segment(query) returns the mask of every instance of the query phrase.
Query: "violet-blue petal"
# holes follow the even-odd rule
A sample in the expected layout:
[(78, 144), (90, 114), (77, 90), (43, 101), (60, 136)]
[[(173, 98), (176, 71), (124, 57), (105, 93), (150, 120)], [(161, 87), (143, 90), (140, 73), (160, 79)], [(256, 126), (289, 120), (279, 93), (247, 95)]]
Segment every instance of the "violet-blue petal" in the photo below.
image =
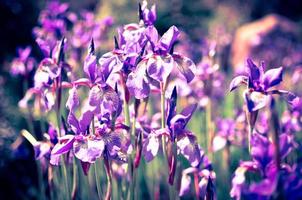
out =
[(179, 192), (179, 196), (184, 196), (184, 195), (189, 193), (190, 192), (191, 182), (191, 178), (188, 174), (184, 173), (182, 173), (182, 175), (180, 187)]
[(80, 102), (79, 97), (77, 93), (77, 89), (76, 87), (72, 87), (69, 91), (69, 95), (66, 103), (66, 107), (71, 111), (69, 112), (74, 112), (76, 108), (80, 105)]
[(229, 89), (230, 92), (242, 85), (247, 85), (248, 79), (248, 77), (242, 75), (238, 75), (240, 76), (237, 76), (233, 79), (232, 80), (230, 84)]
[(38, 142), (35, 146), (34, 144), (35, 158), (38, 160), (46, 156), (49, 156), (50, 152), (51, 152), (50, 145), (49, 143), (43, 142)]
[(75, 113), (71, 112), (70, 112), (67, 118), (67, 122), (71, 129), (74, 133), (78, 134), (82, 132), (81, 130), (82, 130), (80, 126), (79, 122), (75, 115)]
[(113, 114), (113, 113), (118, 116), (120, 114), (121, 110), (121, 101), (118, 94), (116, 93), (114, 89), (109, 86), (107, 86), (103, 89), (103, 93), (101, 97), (102, 97), (101, 102), (101, 111), (102, 115), (105, 115), (106, 113)]
[(257, 133), (254, 133), (252, 139), (252, 143), (251, 154), (254, 160), (260, 164), (261, 167), (262, 165), (262, 169), (265, 169), (266, 166), (273, 161), (273, 159), (274, 151), (273, 146), (268, 139), (268, 138)]
[(282, 158), (284, 158), (292, 151), (294, 146), (293, 143), (293, 138), (292, 136), (285, 133), (279, 136), (280, 153), (280, 154)]
[(138, 99), (142, 99), (148, 97), (150, 92), (150, 87), (148, 83), (148, 81), (146, 77), (146, 62), (144, 61), (142, 61), (137, 67), (135, 71), (130, 73), (127, 80), (126, 84), (129, 91), (131, 95)]
[(280, 68), (271, 69), (265, 72), (265, 73), (263, 77), (263, 83), (265, 88), (264, 88), (265, 90), (269, 88), (279, 84), (282, 80), (283, 71), (283, 67), (278, 67)]
[(181, 74), (186, 78), (187, 83), (189, 83), (194, 79), (196, 70), (196, 67), (193, 61), (187, 57), (181, 55), (177, 53), (174, 53), (173, 56), (173, 58), (176, 63), (176, 65)]
[(243, 95), (244, 95), (244, 97), (247, 107), (250, 113), (251, 112), (256, 111), (264, 107), (269, 103), (270, 99), (270, 95), (263, 94), (262, 92), (258, 92), (254, 91), (253, 92), (245, 91)]
[(212, 147), (214, 152), (218, 151), (222, 149), (226, 146), (227, 142), (227, 139), (226, 138), (221, 136), (222, 135), (216, 135), (213, 140), (213, 147)]
[(89, 54), (86, 58), (85, 60), (84, 67), (83, 69), (87, 76), (90, 78), (91, 82), (94, 82), (96, 78), (96, 70), (97, 66), (95, 65), (97, 65), (96, 56), (92, 54)]
[(178, 38), (180, 33), (176, 26), (171, 26), (168, 30), (168, 31), (164, 33), (164, 34), (159, 41), (158, 47), (159, 49), (160, 50), (165, 53), (168, 53), (174, 44), (175, 42)]
[(197, 105), (195, 104), (191, 105), (190, 105), (183, 109), (181, 113), (174, 116), (171, 120), (171, 126), (172, 130), (177, 131), (182, 131), (184, 129), (191, 118), (197, 107)]
[(197, 167), (200, 162), (201, 157), (199, 147), (196, 141), (196, 137), (191, 133), (181, 138), (178, 138), (177, 145), (179, 149), (181, 154), (186, 158), (193, 167)]
[(154, 158), (157, 154), (159, 149), (159, 138), (154, 134), (149, 134), (147, 138), (145, 140), (143, 146), (143, 153), (145, 158), (147, 162), (149, 162), (154, 159)]
[(148, 59), (147, 66), (147, 72), (150, 77), (155, 80), (162, 83), (166, 82), (166, 81), (168, 77), (172, 71), (174, 66), (174, 62), (173, 58), (169, 55), (161, 56), (157, 55)]
[(261, 75), (259, 68), (255, 65), (251, 59), (247, 59), (247, 65), (248, 73), (252, 81), (256, 81), (260, 79), (260, 73)]
[(148, 39), (148, 40), (151, 44), (151, 47), (154, 49), (157, 44), (159, 36), (157, 30), (154, 26), (149, 26), (145, 29), (144, 33)]
[(37, 38), (36, 41), (44, 56), (45, 57), (50, 57), (51, 47), (48, 42), (47, 42), (44, 40), (40, 38)]
[(73, 135), (66, 135), (62, 137), (58, 140), (61, 141), (55, 145), (51, 152), (52, 155), (61, 155), (66, 153), (69, 152), (72, 148), (75, 138), (75, 136)]
[(94, 163), (98, 157), (99, 158), (101, 156), (104, 150), (105, 146), (104, 141), (96, 138), (93, 138), (93, 136), (83, 137), (85, 136), (75, 136), (77, 137), (73, 145), (73, 148), (75, 156), (83, 162)]

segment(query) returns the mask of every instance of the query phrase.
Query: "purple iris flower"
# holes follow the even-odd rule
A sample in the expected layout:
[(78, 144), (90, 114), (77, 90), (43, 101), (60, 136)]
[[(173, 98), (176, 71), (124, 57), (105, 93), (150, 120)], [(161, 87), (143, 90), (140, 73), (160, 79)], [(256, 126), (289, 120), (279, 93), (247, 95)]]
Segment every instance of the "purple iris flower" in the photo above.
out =
[(185, 108), (181, 113), (177, 114), (175, 110), (176, 108), (176, 87), (169, 101), (170, 102), (168, 110), (167, 121), (167, 128), (163, 129), (152, 130), (144, 142), (143, 149), (144, 155), (147, 162), (151, 161), (157, 155), (160, 145), (160, 139), (163, 135), (168, 136), (169, 140), (173, 143), (177, 141), (177, 145), (179, 150), (182, 155), (187, 158), (192, 166), (197, 166), (200, 158), (200, 154), (198, 146), (196, 137), (193, 133), (186, 129), (187, 124), (191, 118), (196, 108), (196, 105), (191, 105)]
[(35, 62), (34, 58), (30, 57), (31, 49), (32, 48), (28, 46), (25, 48), (19, 48), (17, 49), (18, 55), (18, 57), (13, 60), (11, 66), (10, 73), (15, 76), (17, 75), (28, 76), (31, 71), (33, 70), (35, 63)]
[(231, 119), (219, 119), (217, 123), (217, 132), (213, 140), (213, 151), (217, 151), (224, 148), (228, 143), (230, 144), (235, 140), (236, 134), (236, 122)]
[(57, 132), (52, 124), (49, 124), (49, 127), (48, 132), (43, 134), (45, 140), (41, 141), (37, 141), (28, 131), (24, 130), (21, 131), (21, 134), (33, 145), (35, 153), (35, 158), (38, 160), (45, 159), (51, 162), (52, 163), (58, 163), (59, 161), (56, 157), (52, 157), (51, 155), (51, 151), (53, 148), (58, 142), (58, 136)]
[[(118, 123), (115, 127), (114, 131), (105, 124), (101, 124), (95, 127), (95, 134), (87, 134), (81, 130), (77, 130), (76, 135), (66, 135), (60, 138), (59, 137), (59, 141), (52, 150), (51, 155), (54, 156), (59, 156), (66, 153), (70, 151), (82, 162), (87, 163), (93, 163), (104, 154), (110, 158), (115, 159), (122, 162), (127, 162), (126, 153), (127, 152), (123, 152), (122, 143), (122, 131), (127, 130), (126, 126), (120, 126)], [(77, 123), (79, 123), (75, 120), (68, 123), (75, 123), (77, 124), (71, 126), (78, 126)]]
[[(191, 105), (187, 107), (180, 113), (176, 115), (176, 100), (177, 98), (176, 89), (175, 87), (169, 100), (169, 104), (166, 124), (167, 128), (151, 130), (151, 132), (144, 141), (142, 150), (144, 155), (147, 162), (149, 162), (157, 155), (160, 145), (161, 138), (164, 137), (168, 138), (167, 141), (167, 153), (169, 169), (169, 182), (172, 186), (173, 184), (176, 170), (177, 156), (178, 153), (182, 154), (189, 162), (193, 167), (199, 166), (201, 157), (200, 148), (197, 142), (196, 136), (190, 131), (185, 128), (191, 118), (196, 108), (196, 105)], [(163, 151), (166, 151), (164, 148)]]
[(288, 91), (280, 90), (275, 90), (271, 88), (278, 85), (282, 82), (283, 69), (282, 67), (271, 69), (264, 73), (264, 63), (262, 62), (260, 66), (256, 66), (251, 59), (247, 59), (247, 64), (248, 76), (242, 75), (235, 77), (230, 84), (230, 91), (232, 91), (241, 85), (246, 85), (247, 89), (244, 93), (244, 98), (249, 112), (257, 111), (267, 105), (270, 99), (270, 95), (277, 94), (286, 96), (290, 94)]
[(212, 166), (204, 152), (204, 150), (203, 152), (199, 146), (201, 156), (199, 165), (196, 167), (190, 167), (182, 171), (182, 176), (180, 184), (179, 196), (181, 197), (185, 197), (192, 193), (191, 191), (192, 179), (191, 175), (193, 175), (195, 192), (197, 199), (216, 199), (216, 195), (215, 191), (214, 182), (216, 179), (216, 175), (214, 171), (212, 170)]
[[(274, 146), (272, 142), (265, 136), (255, 133), (252, 142), (251, 155), (253, 159), (252, 161), (242, 161), (239, 166), (236, 170), (232, 182), (232, 188), (230, 193), (231, 197), (238, 199), (244, 198), (269, 199), (277, 191), (278, 181), (278, 172), (274, 157)], [(279, 137), (280, 151), (280, 155), (283, 160), (293, 149), (293, 139), (291, 135), (285, 134), (281, 134)], [(248, 172), (257, 173), (261, 176), (261, 181), (253, 182), (250, 184), (247, 183), (245, 174)], [(287, 170), (286, 165), (282, 164), (281, 172)]]
[(146, 55), (144, 55), (133, 72), (130, 73), (127, 80), (127, 85), (129, 89), (130, 93), (138, 99), (145, 98), (149, 95), (150, 91), (150, 84), (164, 85), (167, 81), (167, 79), (173, 70), (177, 70), (177, 74), (182, 74), (185, 78), (188, 83), (192, 81), (194, 77), (195, 64), (188, 58), (177, 53), (171, 52), (176, 41), (179, 35), (179, 30), (174, 26), (170, 27), (168, 31), (159, 39), (158, 32), (154, 26), (148, 26), (145, 31), (145, 34), (148, 40), (148, 44), (145, 49)]

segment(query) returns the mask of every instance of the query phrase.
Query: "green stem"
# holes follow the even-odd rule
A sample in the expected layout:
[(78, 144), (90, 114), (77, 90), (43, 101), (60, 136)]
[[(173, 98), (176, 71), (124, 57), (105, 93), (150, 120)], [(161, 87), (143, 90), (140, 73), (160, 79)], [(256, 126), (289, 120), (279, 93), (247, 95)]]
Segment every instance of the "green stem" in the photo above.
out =
[(106, 193), (105, 200), (109, 200), (111, 199), (112, 187), (112, 179), (111, 177), (110, 166), (108, 158), (105, 155), (104, 158), (105, 168), (107, 180), (107, 188)]
[(45, 198), (45, 192), (44, 188), (43, 175), (42, 168), (40, 162), (41, 161), (36, 161), (37, 166), (38, 170), (39, 187), (40, 192), (40, 196), (41, 200), (44, 200)]
[(62, 165), (62, 170), (63, 178), (65, 183), (66, 195), (66, 199), (71, 199), (70, 196), (71, 194), (69, 190), (69, 184), (66, 165), (64, 158), (64, 155), (61, 159)]
[[(161, 86), (161, 128), (165, 128), (166, 127), (165, 110), (165, 93), (164, 88), (165, 87)], [(167, 160), (166, 147), (166, 137), (164, 134), (162, 137), (162, 147), (163, 151), (164, 159)]]
[(101, 199), (102, 199), (102, 191), (99, 179), (98, 170), (98, 169), (97, 165), (98, 167), (97, 162), (98, 164), (97, 160), (95, 164), (94, 163), (95, 178), (97, 190), (98, 198)]
[[(135, 191), (136, 179), (137, 170), (135, 170), (135, 169), (133, 161), (133, 157), (135, 156), (135, 152), (133, 150), (133, 152), (130, 157), (131, 157), (131, 162), (129, 168), (130, 166), (131, 175), (132, 179), (130, 185), (130, 196), (129, 196), (131, 200), (134, 199), (135, 195)], [(135, 144), (135, 134), (136, 130), (135, 128), (136, 118), (133, 118), (133, 121), (131, 131), (131, 143), (134, 144)]]
[(77, 165), (75, 157), (74, 156), (73, 163), (73, 181), (72, 194), (72, 198), (73, 200), (76, 199), (77, 185), (78, 180), (77, 176), (78, 176), (77, 172), (78, 168), (77, 170)]
[(208, 144), (207, 144), (209, 156), (210, 160), (213, 161), (213, 160), (212, 143), (214, 135), (213, 134), (212, 117), (211, 101), (209, 99), (209, 101), (206, 107), (206, 122), (207, 126)]
[(253, 131), (253, 127), (250, 125), (249, 124), (248, 138), (248, 150), (250, 154), (251, 152), (251, 139)]

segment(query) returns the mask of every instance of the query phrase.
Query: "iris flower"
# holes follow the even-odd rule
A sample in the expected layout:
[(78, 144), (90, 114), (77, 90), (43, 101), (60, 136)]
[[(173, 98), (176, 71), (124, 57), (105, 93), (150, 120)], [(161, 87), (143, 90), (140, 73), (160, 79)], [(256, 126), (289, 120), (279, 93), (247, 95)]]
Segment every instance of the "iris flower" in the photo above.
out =
[(248, 75), (241, 75), (236, 77), (231, 81), (230, 86), (230, 92), (237, 88), (241, 85), (246, 85), (247, 87), (244, 93), (244, 98), (249, 112), (256, 111), (264, 107), (268, 104), (270, 99), (270, 95), (274, 94), (285, 95), (289, 95), (290, 92), (283, 90), (277, 90), (272, 87), (279, 85), (282, 81), (283, 69), (282, 67), (271, 69), (265, 72), (264, 71), (264, 63), (262, 62), (259, 67), (255, 65), (251, 59), (247, 59), (247, 67)]

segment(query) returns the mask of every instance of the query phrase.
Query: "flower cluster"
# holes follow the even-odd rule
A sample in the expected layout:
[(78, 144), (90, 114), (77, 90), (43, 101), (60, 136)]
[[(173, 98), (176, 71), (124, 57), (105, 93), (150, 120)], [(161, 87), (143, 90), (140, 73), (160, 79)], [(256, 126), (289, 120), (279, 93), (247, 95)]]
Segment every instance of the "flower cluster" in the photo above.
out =
[[(229, 90), (233, 91), (244, 84), (242, 103), (235, 93), (225, 98), (225, 81), (229, 79), (222, 63), (217, 42), (199, 43), (192, 44), (185, 41), (181, 30), (174, 26), (169, 27), (161, 36), (155, 24), (157, 17), (155, 4), (149, 7), (145, 0), (138, 7), (138, 22), (119, 26), (114, 37), (109, 38), (107, 34), (115, 20), (109, 16), (98, 20), (92, 12), (82, 10), (78, 13), (70, 11), (68, 4), (50, 0), (39, 16), (39, 26), (35, 27), (33, 32), (42, 56), (40, 60), (31, 55), (31, 47), (18, 48), (18, 57), (11, 62), (11, 75), (20, 75), (25, 84), (24, 96), (19, 102), (20, 111), (25, 112), (28, 124), (28, 130), (22, 130), (20, 134), (32, 144), (38, 163), (42, 163), (41, 178), (48, 176), (49, 199), (135, 199), (147, 196), (166, 199), (188, 198), (205, 199), (213, 199), (228, 198), (215, 190), (230, 190), (230, 197), (237, 199), (301, 199), (301, 164), (299, 160), (301, 146), (299, 135), (302, 129), (302, 98), (293, 94), (284, 77), (284, 67), (275, 68), (264, 71), (266, 67), (263, 62), (258, 66), (249, 58), (246, 63), (247, 73), (237, 76), (231, 81)], [(301, 74), (297, 68), (294, 78), (297, 84)], [(189, 57), (201, 57), (196, 66)], [(289, 90), (281, 90), (276, 87), (281, 86)], [(40, 142), (35, 138), (43, 138)]]

